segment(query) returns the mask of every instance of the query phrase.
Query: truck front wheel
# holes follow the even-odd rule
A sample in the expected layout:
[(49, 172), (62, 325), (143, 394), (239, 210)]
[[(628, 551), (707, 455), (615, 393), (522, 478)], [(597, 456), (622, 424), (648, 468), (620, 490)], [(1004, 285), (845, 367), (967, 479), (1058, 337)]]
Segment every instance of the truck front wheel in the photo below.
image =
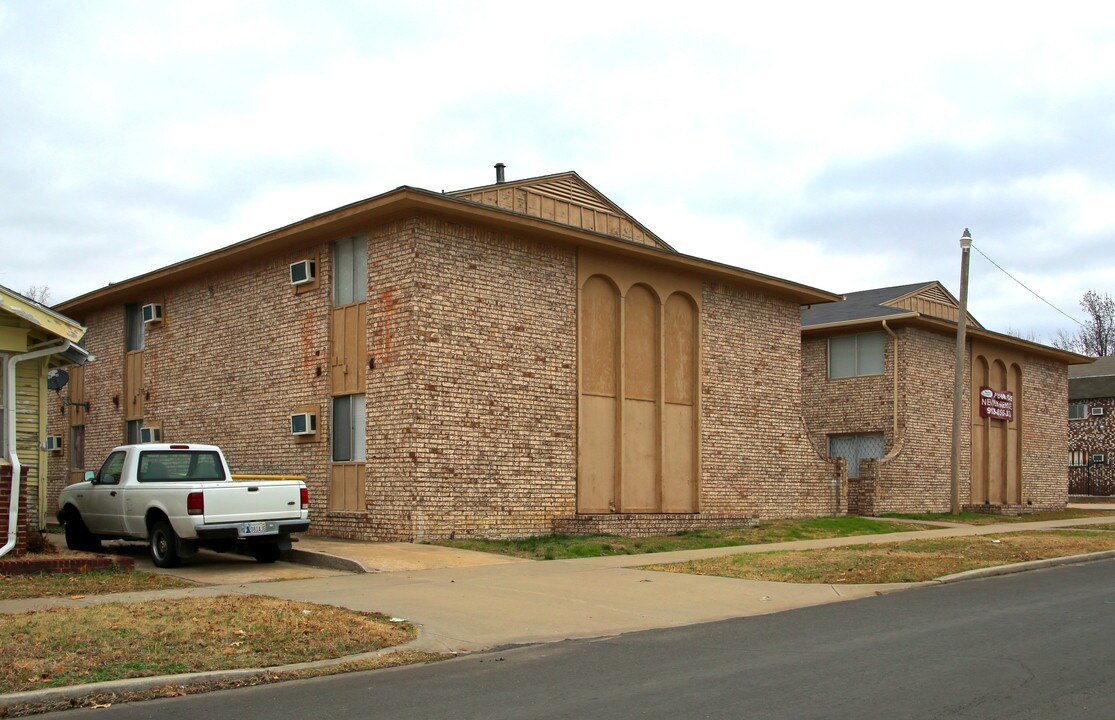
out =
[(152, 524), (149, 535), (150, 554), (155, 565), (161, 568), (172, 568), (181, 565), (181, 558), (178, 551), (178, 538), (168, 520), (159, 519)]

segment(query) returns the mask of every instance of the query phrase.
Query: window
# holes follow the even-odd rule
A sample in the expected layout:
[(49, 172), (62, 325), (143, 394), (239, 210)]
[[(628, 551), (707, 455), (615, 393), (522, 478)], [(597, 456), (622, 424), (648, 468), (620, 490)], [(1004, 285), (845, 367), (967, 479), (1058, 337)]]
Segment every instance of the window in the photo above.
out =
[(97, 482), (104, 484), (118, 484), (120, 479), (125, 459), (126, 453), (122, 451), (113, 453), (109, 456), (101, 467), (97, 475)]
[(127, 304), (125, 308), (126, 334), (126, 350), (129, 352), (144, 350), (144, 326), (141, 306), (138, 304)]
[(367, 300), (367, 236), (354, 236), (337, 241), (334, 246), (334, 265), (333, 269), (334, 287), (334, 305), (337, 307)]
[(125, 444), (137, 444), (141, 443), (141, 429), (143, 424), (143, 420), (130, 420), (126, 422), (126, 433)]
[(1106, 454), (1102, 452), (1092, 453), (1091, 460), (1092, 464), (1106, 464)]
[(884, 334), (880, 332), (873, 332), (829, 338), (829, 378), (839, 378), (882, 374), (884, 370)]
[(84, 449), (84, 426), (74, 426), (70, 428), (70, 469), (73, 471), (83, 471), (85, 466)]
[(866, 434), (829, 435), (829, 457), (846, 457), (848, 461), (848, 477), (860, 477), (860, 461), (865, 458), (882, 458), (885, 450), (883, 433), (864, 433)]
[(1087, 463), (1087, 450), (1069, 450), (1069, 467), (1084, 467)]
[(217, 453), (213, 451), (195, 451), (168, 450), (164, 451), (148, 451), (140, 454), (137, 478), (138, 482), (225, 480), (225, 474)]
[(339, 462), (365, 461), (366, 441), (365, 395), (339, 395), (333, 398), (332, 429), (332, 461)]
[(1069, 419), (1072, 420), (1085, 419), (1088, 415), (1088, 407), (1087, 403), (1079, 402), (1069, 403)]

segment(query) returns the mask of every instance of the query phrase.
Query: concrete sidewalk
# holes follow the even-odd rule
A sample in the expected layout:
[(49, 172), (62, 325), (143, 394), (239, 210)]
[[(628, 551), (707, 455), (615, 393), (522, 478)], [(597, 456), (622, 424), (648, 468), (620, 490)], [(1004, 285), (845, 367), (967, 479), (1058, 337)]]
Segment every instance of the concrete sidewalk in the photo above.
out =
[[(408, 619), (420, 628), (420, 637), (407, 647), (437, 652), (463, 653), (519, 644), (597, 637), (770, 613), (876, 595), (930, 583), (886, 585), (804, 585), (644, 571), (639, 566), (744, 553), (809, 549), (925, 538), (986, 535), (1075, 526), (1112, 524), (1115, 517), (939, 528), (912, 532), (661, 553), (549, 561), (530, 561), (433, 546), (304, 538), (299, 558), (335, 569), (323, 575), (305, 579), (212, 585), (176, 590), (143, 592), (124, 595), (1, 601), (0, 612), (19, 612), (50, 607), (70, 607), (108, 602), (225, 594), (260, 595), (382, 613)], [(89, 691), (81, 686), (60, 691), (78, 695)], [(112, 686), (126, 689), (128, 680)], [(149, 687), (153, 680), (135, 681)]]

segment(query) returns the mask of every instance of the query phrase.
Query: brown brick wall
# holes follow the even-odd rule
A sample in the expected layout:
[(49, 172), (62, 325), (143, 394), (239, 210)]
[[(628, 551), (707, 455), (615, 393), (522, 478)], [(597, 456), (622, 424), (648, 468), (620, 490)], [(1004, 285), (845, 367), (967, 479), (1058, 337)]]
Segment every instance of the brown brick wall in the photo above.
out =
[(432, 219), (418, 225), (415, 255), (416, 292), (422, 297), (413, 362), (413, 436), (417, 437), (411, 493), (415, 510), (411, 532), (415, 539), (455, 536), (522, 536), (550, 532), (553, 517), (574, 512), (576, 473), (576, 275), (574, 250)]
[[(28, 532), (30, 519), (28, 503), (28, 485), (29, 469), (23, 466), (20, 473), (20, 486), (17, 501), (16, 541), (14, 546), (5, 557), (19, 557), (25, 555), (28, 549)], [(8, 543), (8, 534), (10, 529), (8, 523), (12, 497), (12, 465), (4, 464), (0, 466), (0, 548)]]
[(1023, 372), (1023, 437), (1022, 500), (1024, 504), (1036, 506), (1062, 506), (1067, 502), (1068, 484), (1067, 460), (1068, 450), (1068, 425), (1066, 400), (1068, 396), (1067, 364), (1027, 355)]
[(809, 442), (802, 419), (801, 392), (800, 308), (796, 303), (725, 285), (705, 284), (702, 334), (701, 401), (702, 425), (701, 448), (701, 511), (706, 513), (745, 514), (760, 518), (817, 516), (838, 513), (836, 466), (822, 458)]
[[(1103, 416), (1093, 416), (1090, 413), (1086, 419), (1068, 420), (1069, 450), (1085, 450), (1087, 466), (1069, 468), (1070, 490), (1071, 494), (1096, 495), (1115, 495), (1115, 398), (1098, 398), (1080, 402), (1086, 402), (1089, 410), (1094, 407), (1104, 408)], [(1105, 452), (1106, 462), (1102, 464), (1091, 464), (1092, 453)]]
[[(857, 495), (856, 500), (876, 513), (901, 512), (948, 511), (950, 504), (951, 431), (955, 338), (920, 329), (899, 327), (898, 442), (892, 436), (893, 339), (886, 339), (886, 370), (883, 375), (827, 381), (827, 341), (823, 338), (807, 337), (803, 342), (803, 395), (818, 402), (806, 404), (806, 416), (811, 436), (818, 447), (827, 447), (828, 433), (884, 431), (888, 455), (872, 467), (872, 476), (855, 490), (859, 493), (874, 484), (874, 497), (866, 500)], [(1066, 499), (1064, 491), (1065, 423), (1064, 399), (1067, 395), (1067, 372), (1065, 364), (1028, 356), (1023, 369), (1023, 478), (1023, 499), (1043, 507), (1063, 505)], [(961, 504), (970, 503), (970, 453), (971, 431), (969, 420), (962, 425), (959, 494)], [(964, 386), (966, 395), (970, 386), (970, 368), (965, 368)]]

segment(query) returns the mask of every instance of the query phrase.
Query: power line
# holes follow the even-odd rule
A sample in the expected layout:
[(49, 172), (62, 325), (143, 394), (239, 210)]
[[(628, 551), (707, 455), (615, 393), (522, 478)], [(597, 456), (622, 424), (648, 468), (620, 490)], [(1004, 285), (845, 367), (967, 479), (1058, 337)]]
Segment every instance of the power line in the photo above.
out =
[(1022, 287), (1043, 302), (1076, 324), (1084, 328), (1084, 324), (1057, 307), (1023, 283), (1003, 268), (973, 244), (972, 248), (978, 252), (994, 266)]

